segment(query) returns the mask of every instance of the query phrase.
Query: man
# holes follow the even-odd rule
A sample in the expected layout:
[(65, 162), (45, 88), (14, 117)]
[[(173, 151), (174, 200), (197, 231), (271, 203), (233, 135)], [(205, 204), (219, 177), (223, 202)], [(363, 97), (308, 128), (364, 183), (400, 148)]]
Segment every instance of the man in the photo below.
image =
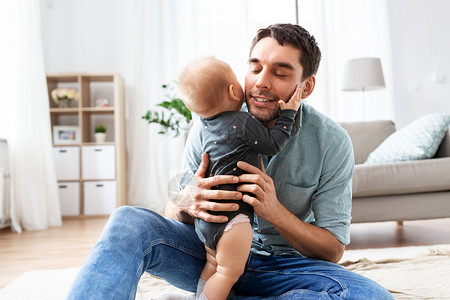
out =
[[(302, 104), (289, 142), (276, 157), (263, 157), (260, 168), (239, 161), (238, 167), (248, 172), (238, 178), (233, 176), (207, 177), (208, 155), (197, 152), (198, 136), (190, 135), (184, 157), (185, 167), (194, 174), (197, 191), (190, 206), (181, 208), (169, 202), (165, 218), (153, 212), (141, 208), (121, 207), (112, 215), (98, 243), (94, 248), (72, 287), (71, 298), (128, 299), (133, 297), (141, 274), (145, 271), (162, 278), (180, 288), (194, 292), (205, 261), (205, 251), (191, 224), (195, 216), (210, 222), (225, 222), (227, 217), (211, 214), (207, 211), (235, 211), (234, 204), (213, 202), (208, 199), (241, 199), (253, 206), (256, 214), (252, 249), (244, 273), (233, 287), (238, 299), (392, 299), (391, 295), (382, 287), (366, 278), (346, 270), (335, 263), (339, 261), (349, 240), (351, 201), (351, 181), (354, 163), (351, 142), (346, 132), (333, 122), (306, 104)], [(315, 39), (302, 27), (289, 24), (275, 24), (259, 31), (252, 44), (245, 84), (246, 103), (249, 111), (271, 129), (278, 116), (278, 99), (289, 99), (299, 84), (303, 100), (312, 93), (321, 55)], [(242, 182), (237, 191), (211, 190), (215, 185)]]

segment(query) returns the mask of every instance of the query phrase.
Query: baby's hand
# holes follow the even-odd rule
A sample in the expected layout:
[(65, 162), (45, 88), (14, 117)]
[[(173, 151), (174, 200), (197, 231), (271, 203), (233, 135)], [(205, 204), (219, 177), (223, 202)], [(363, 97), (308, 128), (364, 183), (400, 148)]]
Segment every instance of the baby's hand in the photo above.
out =
[(297, 85), (296, 89), (294, 93), (290, 99), (287, 103), (283, 100), (279, 100), (278, 102), (281, 110), (289, 109), (298, 110), (301, 104), (302, 100), (300, 96), (300, 87)]

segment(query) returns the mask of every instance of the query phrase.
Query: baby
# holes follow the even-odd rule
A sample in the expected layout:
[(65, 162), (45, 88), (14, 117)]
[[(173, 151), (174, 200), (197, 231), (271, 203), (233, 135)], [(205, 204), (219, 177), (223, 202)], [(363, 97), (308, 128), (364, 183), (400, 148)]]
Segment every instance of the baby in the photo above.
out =
[[(179, 78), (179, 86), (183, 101), (189, 109), (199, 115), (202, 126), (194, 127), (201, 129), (190, 134), (200, 134), (202, 142), (202, 149), (197, 149), (209, 155), (209, 164), (206, 175), (212, 176), (223, 174), (238, 176), (244, 173), (237, 166), (237, 161), (244, 161), (259, 167), (259, 154), (274, 156), (282, 149), (289, 139), (296, 114), (301, 104), (300, 91), (298, 87), (289, 101), (279, 100), (280, 114), (275, 125), (270, 131), (257, 119), (249, 113), (240, 111), (244, 100), (243, 90), (231, 68), (227, 63), (212, 57), (204, 57), (196, 60), (184, 69)], [(231, 212), (208, 212), (217, 215), (225, 215), (229, 220), (225, 223), (210, 223), (200, 219), (195, 219), (195, 229), (200, 239), (205, 245), (207, 256), (207, 261), (201, 274), (198, 286), (196, 299), (224, 300), (243, 272), (251, 247), (253, 235), (252, 227), (253, 223), (253, 207), (241, 200), (220, 200), (227, 203), (233, 202), (239, 204), (239, 210)], [(217, 186), (219, 190), (236, 190), (238, 185), (231, 184)]]

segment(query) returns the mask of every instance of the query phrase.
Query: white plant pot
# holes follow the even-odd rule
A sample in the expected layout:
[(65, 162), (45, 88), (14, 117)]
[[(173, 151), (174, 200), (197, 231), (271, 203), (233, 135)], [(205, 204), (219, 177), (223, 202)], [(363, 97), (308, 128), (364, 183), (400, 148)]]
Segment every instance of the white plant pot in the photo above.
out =
[(95, 133), (95, 139), (96, 143), (104, 143), (106, 139), (106, 133)]

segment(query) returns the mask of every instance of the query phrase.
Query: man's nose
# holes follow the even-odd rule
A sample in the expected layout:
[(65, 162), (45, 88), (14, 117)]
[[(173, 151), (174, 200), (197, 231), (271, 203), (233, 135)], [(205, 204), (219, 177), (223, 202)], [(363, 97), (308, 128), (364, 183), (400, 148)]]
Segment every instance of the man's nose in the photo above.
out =
[(256, 87), (259, 89), (263, 89), (267, 90), (271, 88), (270, 75), (267, 71), (263, 70), (258, 75), (258, 77), (256, 83)]

